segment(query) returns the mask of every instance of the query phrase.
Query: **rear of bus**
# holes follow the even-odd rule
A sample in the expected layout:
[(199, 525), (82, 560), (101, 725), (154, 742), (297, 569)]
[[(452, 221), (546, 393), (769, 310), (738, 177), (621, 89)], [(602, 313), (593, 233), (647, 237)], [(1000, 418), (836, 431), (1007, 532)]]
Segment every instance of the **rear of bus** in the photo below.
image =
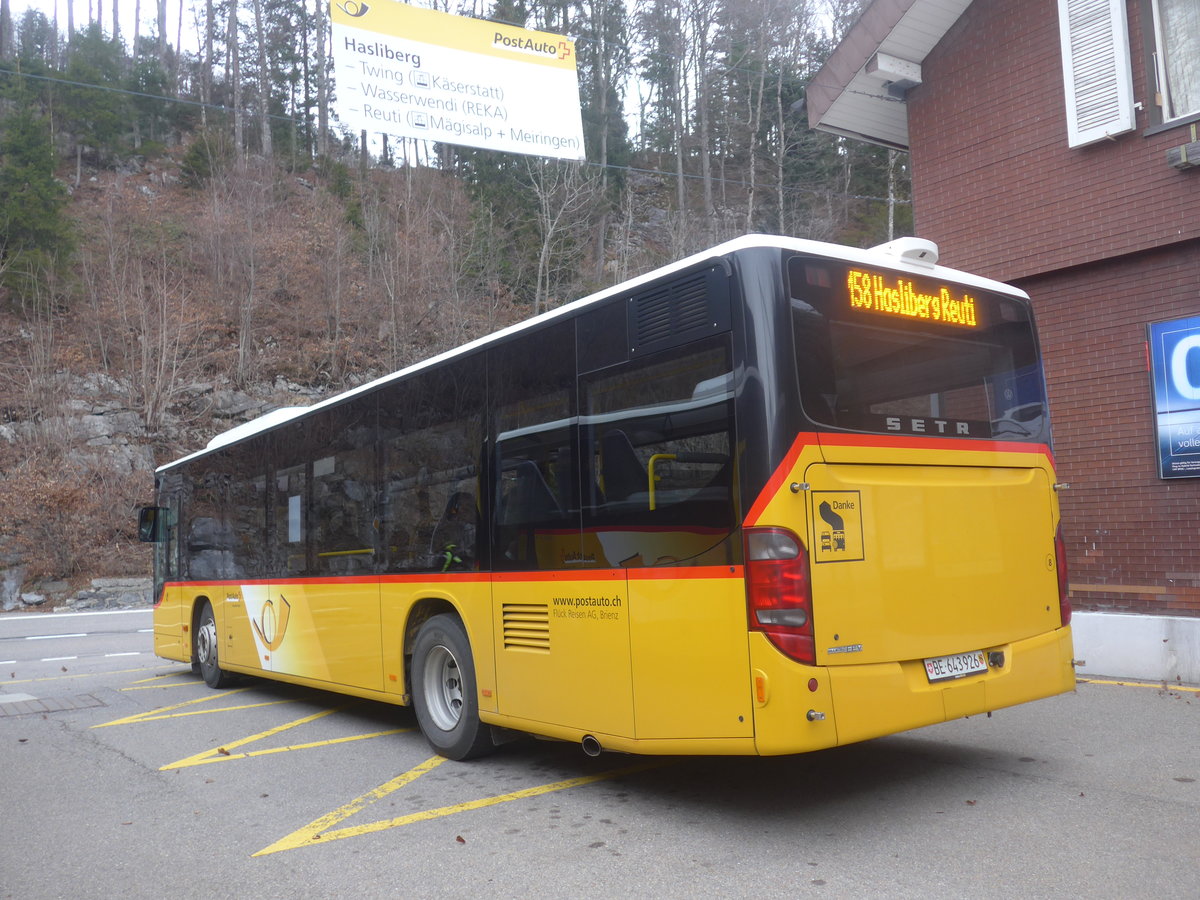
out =
[(761, 320), (774, 322), (774, 381), (765, 394), (788, 398), (789, 414), (760, 414), (772, 474), (745, 519), (746, 572), (757, 751), (768, 755), (845, 744), (1074, 690), (1070, 620), (1042, 367), (1028, 300), (1014, 289), (944, 269), (864, 254), (851, 261), (785, 250), (778, 261), (787, 307), (761, 311)]

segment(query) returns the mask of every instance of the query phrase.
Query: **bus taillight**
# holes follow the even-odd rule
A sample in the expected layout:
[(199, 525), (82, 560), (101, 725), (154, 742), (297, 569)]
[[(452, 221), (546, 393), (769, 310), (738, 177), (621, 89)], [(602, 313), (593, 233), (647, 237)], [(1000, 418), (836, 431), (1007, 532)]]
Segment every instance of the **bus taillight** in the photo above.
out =
[(752, 630), (760, 631), (784, 654), (800, 662), (815, 665), (815, 646), (812, 616), (811, 586), (807, 553), (800, 539), (792, 532), (779, 528), (748, 528), (745, 532), (745, 570), (749, 625)]
[(1062, 534), (1061, 525), (1056, 532), (1055, 545), (1056, 564), (1061, 620), (1063, 626), (1069, 625), (1072, 617), (1072, 610), (1069, 598), (1068, 573), (1067, 569), (1065, 543)]

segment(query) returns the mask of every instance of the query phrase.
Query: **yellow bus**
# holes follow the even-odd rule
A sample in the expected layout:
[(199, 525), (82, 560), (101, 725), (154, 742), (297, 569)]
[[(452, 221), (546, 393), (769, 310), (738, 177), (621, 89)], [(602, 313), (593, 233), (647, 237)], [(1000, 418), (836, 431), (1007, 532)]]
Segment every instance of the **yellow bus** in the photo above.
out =
[(477, 756), (516, 732), (580, 743), (584, 750), (660, 754), (790, 754), (854, 742), (1073, 690), (1072, 641), (1044, 380), (1028, 296), (1012, 287), (938, 266), (934, 244), (909, 237), (869, 251), (751, 234), (306, 408), (282, 409), (213, 438), (206, 448), (157, 470), (157, 505), (142, 511), (141, 537), (155, 543), (154, 652), (191, 665), (214, 688), (247, 674), (412, 707), (435, 751), (456, 760)]

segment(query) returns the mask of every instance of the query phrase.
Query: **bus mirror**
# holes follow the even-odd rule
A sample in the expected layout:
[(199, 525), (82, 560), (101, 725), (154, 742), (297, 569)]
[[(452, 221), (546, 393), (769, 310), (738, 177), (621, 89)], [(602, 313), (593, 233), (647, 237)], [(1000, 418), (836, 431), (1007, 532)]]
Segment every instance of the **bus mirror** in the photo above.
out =
[(153, 543), (166, 541), (167, 509), (162, 507), (141, 507), (139, 516), (138, 535), (140, 542)]

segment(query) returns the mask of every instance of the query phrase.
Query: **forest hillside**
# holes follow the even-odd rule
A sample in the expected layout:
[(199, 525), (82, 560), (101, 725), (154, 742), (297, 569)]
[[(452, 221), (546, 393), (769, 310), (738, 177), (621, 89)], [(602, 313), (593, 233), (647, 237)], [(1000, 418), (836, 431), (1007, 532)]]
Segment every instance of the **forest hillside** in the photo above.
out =
[(326, 46), (328, 23), (320, 0), (230, 0), (198, 4), (199, 52), (181, 50), (157, 15), (145, 34), (113, 30), (119, 4), (98, 4), (95, 20), (61, 22), (33, 10), (14, 20), (6, 0), (0, 6), (0, 603), (10, 608), (40, 583), (146, 572), (150, 555), (136, 541), (135, 508), (152, 500), (154, 466), (201, 447), (213, 434), (280, 406), (306, 404), (747, 231), (770, 232), (868, 246), (911, 231), (904, 157), (811, 131), (803, 114), (803, 88), (857, 12), (856, 1), (652, 0), (633, 11), (613, 0), (500, 1), (488, 9), (450, 10), (575, 36), (588, 161), (576, 163), (346, 133), (337, 124)]

